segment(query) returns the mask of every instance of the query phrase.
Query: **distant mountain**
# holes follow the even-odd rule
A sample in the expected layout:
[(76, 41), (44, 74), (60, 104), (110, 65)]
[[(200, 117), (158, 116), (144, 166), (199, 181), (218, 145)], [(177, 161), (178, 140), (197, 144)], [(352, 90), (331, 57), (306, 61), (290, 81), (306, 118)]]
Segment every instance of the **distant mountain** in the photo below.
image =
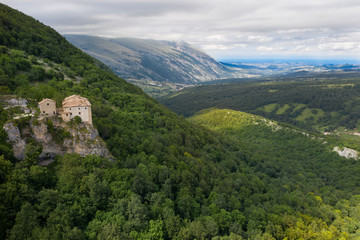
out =
[(242, 73), (242, 76), (246, 76), (246, 74), (250, 77), (273, 77), (277, 78), (281, 77), (295, 77), (315, 75), (324, 74), (335, 74), (344, 73), (348, 74), (350, 72), (356, 75), (360, 74), (360, 65), (356, 64), (350, 64), (336, 63), (336, 60), (333, 60), (334, 63), (330, 64), (325, 64), (321, 62), (313, 62), (309, 60), (241, 60), (230, 60), (222, 60), (220, 63), (226, 66), (237, 70)]
[(234, 70), (218, 62), (205, 53), (184, 42), (175, 42), (145, 39), (127, 38), (105, 38), (81, 35), (64, 35), (67, 39), (76, 46), (106, 64), (117, 74), (125, 79), (136, 80), (147, 80), (159, 82), (167, 82), (183, 84), (193, 84), (212, 80), (222, 78), (238, 76)]

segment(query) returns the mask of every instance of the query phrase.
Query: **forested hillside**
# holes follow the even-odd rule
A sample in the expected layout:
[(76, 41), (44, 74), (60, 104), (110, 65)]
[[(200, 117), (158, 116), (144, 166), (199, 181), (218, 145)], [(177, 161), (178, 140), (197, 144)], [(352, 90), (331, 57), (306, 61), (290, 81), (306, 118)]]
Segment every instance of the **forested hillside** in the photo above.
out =
[(360, 116), (359, 100), (360, 94), (360, 75), (342, 75), (334, 74), (332, 75), (326, 75), (321, 78), (306, 77), (298, 78), (283, 78), (276, 81), (251, 81), (220, 84), (204, 86), (186, 89), (182, 91), (160, 100), (164, 104), (177, 113), (187, 117), (202, 109), (213, 107), (234, 109), (260, 115), (283, 122), (286, 122), (308, 130), (321, 132), (328, 131), (332, 131), (340, 127), (344, 127), (352, 129), (360, 128), (360, 123), (358, 120)]
[[(114, 161), (96, 156), (63, 155), (56, 158), (54, 163), (46, 167), (38, 165), (36, 142), (29, 144), (25, 160), (20, 162), (14, 159), (11, 145), (7, 143), (3, 126), (5, 122), (12, 121), (21, 130), (31, 119), (27, 118), (11, 119), (16, 109), (0, 107), (0, 239), (285, 239), (351, 239), (359, 236), (360, 219), (357, 213), (360, 205), (359, 162), (338, 157), (319, 141), (289, 130), (275, 130), (250, 119), (248, 124), (242, 124), (243, 119), (232, 118), (233, 124), (220, 121), (224, 116), (213, 118), (216, 124), (228, 131), (214, 132), (205, 127), (217, 129), (199, 120), (188, 121), (176, 115), (132, 85), (119, 78), (102, 64), (78, 50), (52, 29), (25, 15), (0, 3), (0, 80), (1, 100), (12, 96), (26, 98), (31, 106), (36, 107), (36, 102), (46, 97), (55, 99), (59, 105), (64, 97), (73, 94), (78, 94), (88, 98), (92, 104), (93, 122), (114, 157)], [(288, 153), (284, 146), (292, 148), (292, 154)], [(239, 124), (243, 126), (242, 130), (232, 127)]]

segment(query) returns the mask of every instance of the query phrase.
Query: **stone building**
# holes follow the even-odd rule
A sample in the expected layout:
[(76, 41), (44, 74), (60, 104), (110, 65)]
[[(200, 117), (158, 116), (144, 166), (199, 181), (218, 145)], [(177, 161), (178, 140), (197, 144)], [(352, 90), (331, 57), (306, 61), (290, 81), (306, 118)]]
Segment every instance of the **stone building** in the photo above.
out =
[(38, 103), (40, 110), (40, 114), (42, 115), (46, 115), (53, 116), (57, 115), (56, 104), (56, 102), (54, 100), (46, 98), (47, 99), (44, 99)]
[(92, 125), (92, 120), (91, 105), (87, 98), (76, 95), (72, 95), (64, 99), (62, 103), (62, 108), (56, 108), (56, 102), (51, 99), (44, 99), (39, 103), (40, 113), (42, 115), (53, 116), (60, 115), (65, 122), (67, 122), (78, 116), (81, 118), (82, 122), (87, 123)]
[(81, 121), (89, 124), (93, 124), (92, 123), (91, 105), (87, 98), (76, 95), (72, 95), (64, 99), (62, 103), (62, 108), (61, 115), (62, 119), (66, 122), (69, 121), (75, 117), (78, 116), (83, 120)]

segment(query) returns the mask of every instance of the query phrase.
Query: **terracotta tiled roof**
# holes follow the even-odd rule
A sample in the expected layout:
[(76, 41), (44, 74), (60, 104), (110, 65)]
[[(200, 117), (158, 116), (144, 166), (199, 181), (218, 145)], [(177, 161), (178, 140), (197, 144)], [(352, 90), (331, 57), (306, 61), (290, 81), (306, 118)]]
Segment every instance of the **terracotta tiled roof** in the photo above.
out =
[(68, 107), (82, 107), (91, 106), (91, 105), (87, 98), (79, 96), (80, 95), (73, 95), (64, 99), (63, 103), (62, 101), (62, 106), (63, 108)]
[(41, 104), (49, 101), (55, 103), (55, 101), (51, 99), (46, 98), (44, 99), (37, 104)]

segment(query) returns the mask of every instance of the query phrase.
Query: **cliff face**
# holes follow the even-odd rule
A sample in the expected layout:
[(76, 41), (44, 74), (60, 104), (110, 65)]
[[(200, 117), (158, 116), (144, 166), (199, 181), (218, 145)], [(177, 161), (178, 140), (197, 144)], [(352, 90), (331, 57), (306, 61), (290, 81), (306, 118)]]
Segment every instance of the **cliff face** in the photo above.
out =
[(67, 153), (76, 153), (83, 156), (93, 154), (110, 158), (112, 157), (104, 142), (100, 137), (97, 130), (91, 125), (83, 123), (76, 124), (75, 122), (65, 123), (57, 117), (45, 118), (44, 117), (37, 119), (33, 117), (27, 120), (24, 128), (24, 124), (17, 124), (17, 122), (10, 121), (3, 126), (8, 136), (7, 141), (13, 145), (14, 154), (17, 159), (21, 160), (25, 159), (26, 147), (29, 142), (34, 142), (43, 148), (39, 158), (43, 160), (53, 158), (57, 155), (61, 155)]

